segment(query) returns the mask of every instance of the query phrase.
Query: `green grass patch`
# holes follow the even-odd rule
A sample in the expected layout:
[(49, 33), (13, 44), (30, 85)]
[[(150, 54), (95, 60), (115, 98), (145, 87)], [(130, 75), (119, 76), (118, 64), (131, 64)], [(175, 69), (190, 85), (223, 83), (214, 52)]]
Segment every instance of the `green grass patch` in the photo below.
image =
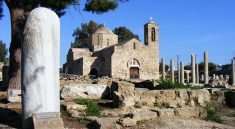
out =
[(155, 88), (160, 89), (185, 89), (190, 88), (192, 87), (188, 84), (185, 84), (177, 82), (173, 82), (169, 80), (160, 80), (158, 81), (159, 85)]
[(135, 103), (134, 107), (137, 108), (141, 108), (142, 107), (140, 102), (135, 102)]
[(100, 116), (101, 109), (99, 105), (97, 104), (97, 100), (83, 99), (77, 98), (79, 99), (77, 99), (74, 101), (78, 104), (85, 105), (88, 107), (84, 110), (86, 116)]

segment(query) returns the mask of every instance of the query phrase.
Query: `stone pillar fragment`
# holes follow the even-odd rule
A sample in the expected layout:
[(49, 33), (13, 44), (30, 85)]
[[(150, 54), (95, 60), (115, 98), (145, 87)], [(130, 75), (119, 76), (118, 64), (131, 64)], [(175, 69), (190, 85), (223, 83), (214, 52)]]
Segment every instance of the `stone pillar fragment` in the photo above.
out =
[(232, 60), (232, 85), (234, 85), (235, 87), (235, 56)]
[(60, 107), (59, 84), (59, 60), (60, 38), (60, 21), (58, 17), (54, 12), (46, 8), (40, 7), (31, 11), (26, 22), (23, 38), (24, 40), (22, 46), (22, 81), (21, 79), (22, 87), (22, 108), (23, 120), (22, 124), (24, 129), (29, 129), (33, 128), (32, 117), (32, 113), (47, 112), (60, 112)]
[(191, 72), (187, 71), (186, 74), (186, 79), (187, 85), (189, 82), (189, 73)]
[(199, 84), (200, 83), (199, 80), (200, 76), (199, 78), (200, 75), (199, 74), (199, 64), (196, 64), (196, 83)]
[(184, 65), (182, 61), (180, 63), (180, 70), (181, 76), (180, 77), (181, 81), (179, 82), (184, 83)]
[(208, 65), (208, 52), (204, 52), (204, 84), (208, 84), (208, 80), (209, 82), (208, 78), (209, 80), (208, 76), (209, 78)]
[(173, 83), (175, 81), (174, 76), (174, 62), (172, 58), (170, 61), (170, 79)]
[(162, 61), (162, 80), (165, 80), (165, 62), (163, 58)]
[(195, 66), (195, 55), (193, 54), (191, 54), (191, 75), (192, 83), (195, 84), (196, 83), (196, 79)]

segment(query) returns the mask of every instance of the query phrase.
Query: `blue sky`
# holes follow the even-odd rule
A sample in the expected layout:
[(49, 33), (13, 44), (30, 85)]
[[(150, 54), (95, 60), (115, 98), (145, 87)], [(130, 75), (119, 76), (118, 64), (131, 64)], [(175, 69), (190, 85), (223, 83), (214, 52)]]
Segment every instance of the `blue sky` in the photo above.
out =
[[(150, 15), (159, 25), (160, 51), (160, 58), (164, 58), (167, 64), (169, 64), (170, 57), (176, 60), (177, 55), (179, 55), (181, 60), (187, 65), (190, 61), (190, 54), (193, 53), (197, 55), (197, 61), (200, 62), (203, 60), (203, 52), (208, 50), (209, 56), (209, 61), (219, 64), (223, 64), (230, 63), (231, 59), (235, 54), (235, 0), (161, 0), (131, 0), (123, 4), (120, 4), (119, 8), (114, 11), (99, 15), (86, 12), (83, 11), (85, 0), (81, 0), (81, 6), (75, 10), (74, 7), (70, 7), (67, 11), (66, 15), (61, 18), (61, 43), (60, 66), (65, 62), (67, 53), (70, 47), (70, 44), (73, 40), (72, 34), (74, 29), (83, 23), (92, 20), (99, 23), (105, 23), (106, 27), (112, 29), (119, 26), (125, 26), (140, 36), (140, 37), (143, 42), (143, 25), (148, 22)], [(10, 38), (10, 23), (9, 12), (4, 4), (4, 16), (0, 23), (0, 40), (3, 40), (9, 48)]]

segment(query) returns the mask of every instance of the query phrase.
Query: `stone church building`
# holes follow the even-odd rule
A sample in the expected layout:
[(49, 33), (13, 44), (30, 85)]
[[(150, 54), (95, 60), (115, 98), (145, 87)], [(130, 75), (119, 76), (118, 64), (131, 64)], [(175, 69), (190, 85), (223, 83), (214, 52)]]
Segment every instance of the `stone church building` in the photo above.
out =
[(64, 66), (64, 71), (68, 74), (85, 75), (89, 75), (108, 76), (113, 78), (132, 79), (159, 79), (159, 46), (158, 29), (158, 25), (150, 19), (150, 21), (144, 25), (144, 43), (142, 43), (138, 40), (134, 38), (127, 41), (122, 42), (118, 42), (118, 35), (114, 34), (111, 30), (105, 27), (101, 27), (94, 33), (93, 33), (91, 42), (88, 44), (88, 48), (71, 48), (67, 55), (67, 62)]

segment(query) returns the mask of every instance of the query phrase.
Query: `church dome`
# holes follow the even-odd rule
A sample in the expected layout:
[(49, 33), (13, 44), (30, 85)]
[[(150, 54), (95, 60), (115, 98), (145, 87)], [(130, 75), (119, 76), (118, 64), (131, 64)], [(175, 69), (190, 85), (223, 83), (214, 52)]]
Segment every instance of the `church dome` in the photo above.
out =
[(102, 33), (103, 34), (114, 34), (111, 30), (105, 27), (100, 27), (102, 28), (98, 28), (95, 32), (94, 34)]

